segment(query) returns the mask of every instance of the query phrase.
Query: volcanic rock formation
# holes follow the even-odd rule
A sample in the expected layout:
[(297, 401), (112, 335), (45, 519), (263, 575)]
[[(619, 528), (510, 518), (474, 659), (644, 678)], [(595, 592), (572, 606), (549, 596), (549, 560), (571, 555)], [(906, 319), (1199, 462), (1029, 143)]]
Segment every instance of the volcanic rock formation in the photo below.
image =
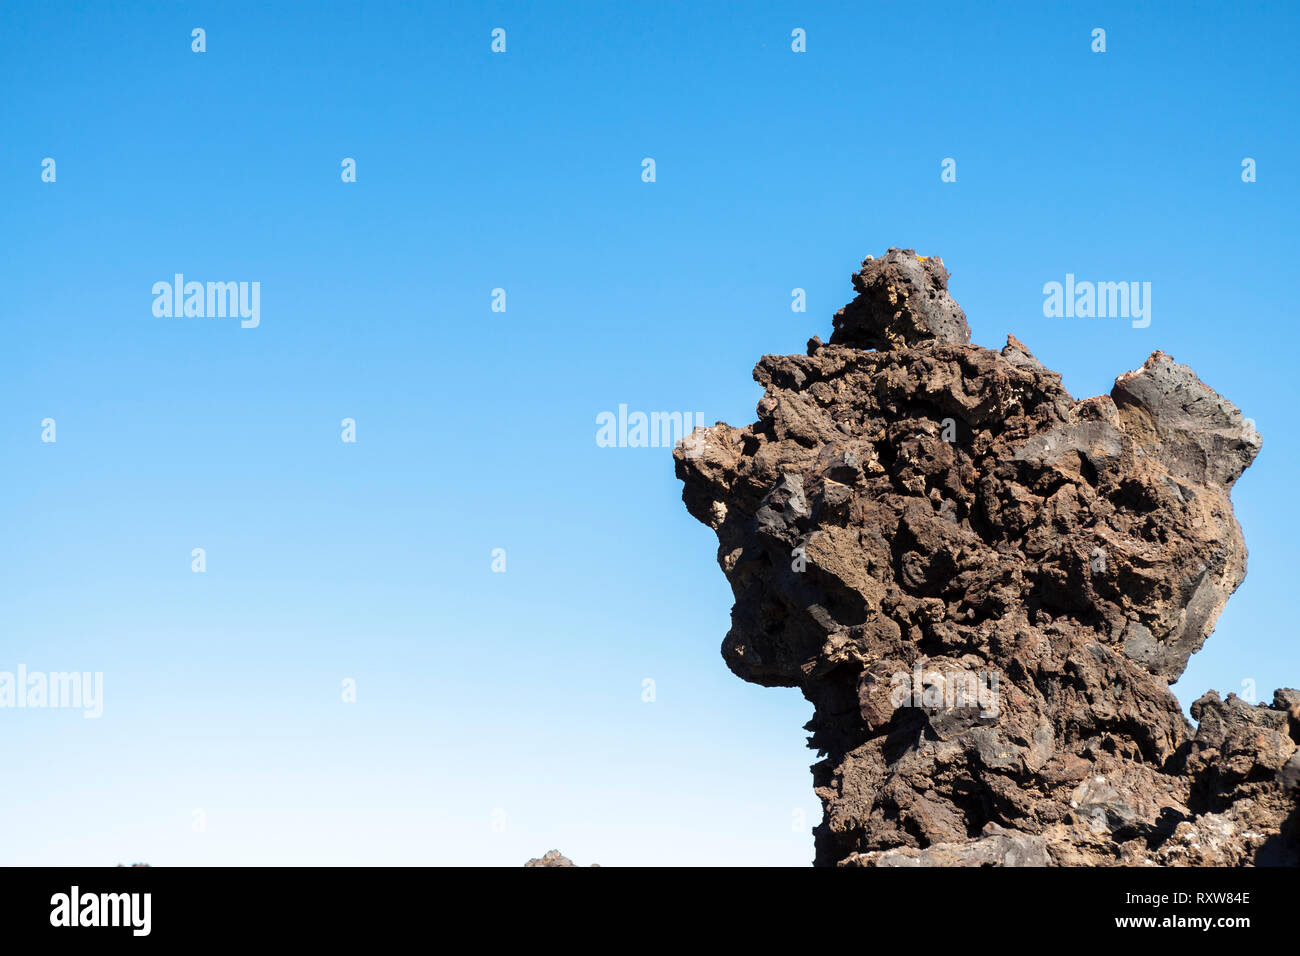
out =
[(836, 315), (829, 345), (813, 337), (805, 355), (763, 356), (753, 376), (766, 389), (752, 426), (697, 429), (674, 452), (687, 510), (718, 533), (718, 559), (736, 597), (722, 656), (738, 677), (767, 686), (797, 686), (815, 707), (809, 744), (825, 756), (812, 768), (825, 819), (814, 831), (816, 865), (923, 865), (1294, 864), (1300, 861), (1300, 691), (1280, 689), (1268, 706), (1208, 692), (1193, 705), (1194, 730), (1170, 690), (1245, 574), (1246, 548), (1228, 496), (1232, 485), (1257, 454), (1261, 439), (1239, 410), (1162, 352), (1117, 379), (1110, 395), (1078, 400), (1013, 336), (999, 353), (972, 345), (965, 315), (949, 295), (943, 262), (892, 248), (852, 277), (858, 296)]

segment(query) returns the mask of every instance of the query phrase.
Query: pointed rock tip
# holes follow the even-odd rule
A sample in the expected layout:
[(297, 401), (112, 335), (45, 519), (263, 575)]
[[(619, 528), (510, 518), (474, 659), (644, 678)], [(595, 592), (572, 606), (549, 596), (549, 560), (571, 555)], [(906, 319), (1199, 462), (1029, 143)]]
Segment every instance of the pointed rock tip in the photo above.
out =
[(851, 279), (858, 296), (835, 314), (830, 344), (866, 349), (891, 350), (934, 344), (970, 344), (970, 332), (964, 312), (948, 293), (949, 274), (939, 256), (918, 256), (914, 250), (891, 247), (882, 258), (867, 257)]

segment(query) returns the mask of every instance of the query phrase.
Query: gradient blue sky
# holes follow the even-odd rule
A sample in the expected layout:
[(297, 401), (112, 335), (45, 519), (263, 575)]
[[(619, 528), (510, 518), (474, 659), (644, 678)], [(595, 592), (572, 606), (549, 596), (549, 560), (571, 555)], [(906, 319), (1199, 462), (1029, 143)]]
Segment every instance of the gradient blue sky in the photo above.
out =
[[(0, 710), (0, 864), (517, 864), (556, 846), (579, 862), (808, 864), (817, 807), (801, 725), (812, 711), (795, 690), (762, 689), (733, 678), (717, 653), (732, 605), (711, 532), (685, 514), (668, 450), (597, 448), (594, 416), (621, 404), (748, 424), (760, 393), (749, 372), (763, 352), (798, 352), (852, 294), (847, 277), (863, 256), (896, 245), (943, 257), (978, 344), (998, 348), (1013, 331), (1081, 397), (1098, 394), (1160, 347), (1256, 419), (1265, 448), (1233, 494), (1250, 550), (1250, 574), (1175, 690), (1185, 706), (1203, 691), (1300, 684), (1295, 628), (1296, 316), (1296, 4), (760, 4), (6, 3), (0, 10), (0, 229), (6, 237), (0, 388), (0, 669), (104, 671), (105, 713)], [(243, 331), (235, 319), (155, 319), (150, 286), (178, 271), (193, 279), (261, 282), (261, 327)], [(1152, 282), (1152, 323), (1042, 317), (1042, 285), (1065, 276)], [(507, 54), (489, 52), (492, 28), (507, 29)], [(808, 312), (791, 313), (791, 288), (807, 288)], [(342, 158), (357, 159), (358, 183), (340, 182)], [(207, 549), (207, 574), (190, 572), (192, 548)], [(191, 53), (191, 28), (207, 29), (207, 53)], [(942, 158), (958, 160), (958, 182), (940, 182)], [(357, 420), (358, 443), (340, 442), (342, 418)], [(1107, 53), (1090, 52), (1092, 28), (1107, 29)], [(1242, 158), (1258, 161), (1258, 183), (1241, 182)], [(57, 444), (40, 442), (43, 418), (57, 420)], [(507, 289), (507, 312), (489, 310), (494, 286)], [(57, 160), (57, 183), (40, 181), (42, 158)], [(357, 703), (340, 702), (342, 679), (357, 680)], [(807, 30), (807, 53), (790, 52), (793, 28)], [(507, 549), (507, 573), (490, 572), (495, 547)], [(657, 159), (657, 183), (640, 180), (645, 156)], [(644, 677), (657, 681), (657, 701), (641, 702)]]

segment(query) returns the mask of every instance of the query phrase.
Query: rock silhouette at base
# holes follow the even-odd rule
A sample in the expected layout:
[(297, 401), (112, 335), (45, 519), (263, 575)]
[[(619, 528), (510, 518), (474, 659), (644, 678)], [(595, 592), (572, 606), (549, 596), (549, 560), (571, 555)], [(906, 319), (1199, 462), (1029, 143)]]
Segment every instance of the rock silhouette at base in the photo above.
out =
[[(557, 850), (550, 850), (543, 857), (531, 859), (525, 863), (523, 867), (576, 867), (578, 866)], [(598, 868), (599, 864), (591, 864), (593, 868)]]

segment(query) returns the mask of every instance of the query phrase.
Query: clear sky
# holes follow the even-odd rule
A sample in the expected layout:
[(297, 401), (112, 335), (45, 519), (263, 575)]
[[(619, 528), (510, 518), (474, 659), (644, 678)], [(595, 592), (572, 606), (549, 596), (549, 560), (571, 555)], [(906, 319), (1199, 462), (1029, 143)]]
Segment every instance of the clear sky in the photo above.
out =
[[(1013, 331), (1081, 397), (1097, 394), (1159, 347), (1254, 417), (1265, 447), (1233, 494), (1250, 552), (1249, 575), (1175, 690), (1185, 707), (1203, 691), (1300, 685), (1295, 623), (1297, 424), (1297, 6), (1293, 4), (783, 4), (367, 3), (4, 3), (0, 13), (0, 228), (6, 237), (0, 388), (0, 670), (103, 672), (103, 711), (0, 709), (0, 864), (517, 864), (557, 847), (581, 864), (808, 864), (818, 817), (801, 726), (812, 713), (797, 691), (757, 688), (730, 675), (718, 654), (732, 603), (709, 530), (686, 515), (668, 448), (598, 448), (595, 416), (619, 408), (701, 412), (709, 422), (750, 423), (760, 391), (749, 375), (760, 354), (798, 352), (851, 296), (848, 276), (862, 258), (894, 245), (943, 256), (978, 344), (997, 349)], [(1044, 283), (1078, 279), (1151, 282), (1151, 322), (1043, 316)], [(152, 286), (179, 273), (192, 280), (260, 282), (260, 320), (155, 317)], [(793, 288), (807, 290), (807, 312), (791, 311)], [(1256, 160), (1257, 182), (1242, 182), (1242, 159)], [(493, 28), (506, 30), (506, 52), (491, 52)]]

